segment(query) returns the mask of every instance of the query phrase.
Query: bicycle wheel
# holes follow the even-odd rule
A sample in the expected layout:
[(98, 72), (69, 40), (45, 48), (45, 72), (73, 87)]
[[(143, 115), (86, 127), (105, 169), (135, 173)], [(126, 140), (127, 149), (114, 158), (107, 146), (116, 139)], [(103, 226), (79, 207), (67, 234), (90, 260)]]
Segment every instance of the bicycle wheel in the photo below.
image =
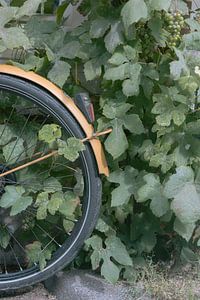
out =
[[(59, 101), (46, 91), (29, 82), (9, 75), (2, 75), (0, 77), (0, 175), (4, 174), (0, 179), (0, 291), (7, 290), (12, 290), (28, 286), (44, 280), (51, 276), (71, 262), (75, 257), (86, 239), (91, 233), (97, 221), (101, 200), (101, 185), (94, 156), (89, 143), (85, 142), (85, 149), (79, 152), (79, 158), (71, 160), (64, 155), (58, 155), (56, 137), (64, 143), (70, 138), (83, 139), (84, 135), (78, 123)], [(40, 137), (53, 134), (53, 140), (48, 142)], [(53, 151), (57, 154), (42, 160), (37, 158), (44, 158)], [(38, 159), (34, 165), (29, 165), (30, 161)], [(22, 169), (16, 170), (21, 165)], [(49, 127), (53, 130), (48, 131)]]

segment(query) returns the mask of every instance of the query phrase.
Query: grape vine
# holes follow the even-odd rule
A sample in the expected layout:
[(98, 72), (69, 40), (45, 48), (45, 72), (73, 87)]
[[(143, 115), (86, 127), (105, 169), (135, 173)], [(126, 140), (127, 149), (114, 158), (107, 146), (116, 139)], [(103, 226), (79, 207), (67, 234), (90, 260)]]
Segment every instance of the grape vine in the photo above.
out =
[[(27, 70), (33, 70), (50, 79), (72, 96), (78, 91), (87, 90), (94, 100), (97, 117), (96, 128), (100, 130), (110, 127), (114, 130), (104, 141), (111, 174), (108, 180), (104, 179), (104, 187), (102, 213), (94, 235), (86, 242), (87, 259), (83, 254), (78, 261), (78, 265), (87, 263), (90, 256), (93, 269), (101, 269), (101, 273), (110, 281), (114, 282), (121, 276), (128, 280), (133, 280), (137, 271), (137, 263), (153, 253), (157, 259), (164, 248), (165, 260), (170, 259), (176, 252), (177, 260), (189, 258), (188, 252), (200, 260), (197, 249), (200, 245), (199, 224), (200, 217), (199, 192), (200, 143), (199, 139), (200, 123), (199, 101), (200, 69), (200, 35), (198, 12), (190, 13), (188, 5), (182, 0), (177, 1), (163, 0), (94, 1), (84, 0), (78, 11), (89, 17), (86, 21), (70, 32), (65, 28), (66, 19), (59, 23), (43, 21), (39, 23), (36, 16), (32, 16), (25, 25), (19, 27), (20, 17), (15, 23), (9, 22), (16, 18), (16, 11), (9, 15), (6, 22), (0, 17), (1, 32), (0, 49), (22, 47), (27, 51), (23, 65), (13, 61), (12, 63)], [(41, 245), (34, 245), (37, 250)], [(115, 249), (120, 249), (119, 254)]]

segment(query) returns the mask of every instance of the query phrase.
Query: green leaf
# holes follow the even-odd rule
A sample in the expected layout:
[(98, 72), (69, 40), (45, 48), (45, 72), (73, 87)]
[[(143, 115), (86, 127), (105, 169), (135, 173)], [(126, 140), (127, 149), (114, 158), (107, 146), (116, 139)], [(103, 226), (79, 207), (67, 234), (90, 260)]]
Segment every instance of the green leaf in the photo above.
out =
[(109, 236), (105, 241), (107, 248), (106, 248), (109, 253), (110, 256), (114, 258), (117, 262), (123, 265), (130, 266), (132, 265), (132, 261), (130, 257), (126, 248), (119, 238), (115, 236)]
[(55, 215), (55, 214), (59, 209), (59, 208), (62, 204), (64, 200), (64, 196), (62, 192), (54, 192), (56, 193), (52, 194), (47, 207), (50, 214)]
[(67, 142), (60, 140), (58, 140), (58, 154), (63, 156), (70, 161), (75, 161), (79, 156), (79, 152), (85, 150), (85, 147), (82, 141), (78, 139), (71, 137), (72, 138), (68, 138)]
[(200, 131), (200, 121), (199, 119), (197, 120), (192, 122), (188, 122), (186, 125), (186, 132), (189, 134), (195, 135), (199, 135)]
[(182, 166), (176, 169), (176, 174), (173, 174), (166, 183), (165, 185), (164, 192), (165, 196), (169, 198), (172, 198), (178, 194), (187, 183), (193, 183), (194, 181), (194, 175), (193, 171), (190, 167)]
[(40, 269), (41, 270), (42, 270), (46, 267), (47, 261), (48, 260), (51, 258), (51, 250), (47, 248), (46, 249), (42, 249), (42, 245), (39, 241), (35, 241), (31, 244), (26, 245), (26, 251), (29, 264), (31, 266), (32, 264), (39, 263)]
[(106, 70), (104, 75), (104, 79), (109, 80), (115, 81), (118, 80), (124, 80), (128, 75), (129, 69), (129, 65), (130, 64), (126, 63), (119, 66), (110, 68), (109, 68)]
[(81, 169), (77, 168), (75, 173), (74, 176), (76, 179), (76, 183), (73, 189), (74, 194), (77, 196), (83, 196), (84, 188), (84, 181), (83, 174)]
[(16, 138), (17, 136), (17, 135), (11, 127), (7, 125), (8, 126), (2, 125), (0, 125), (0, 135), (1, 137), (0, 142), (0, 146), (3, 146), (7, 144), (11, 141), (12, 138)]
[(33, 198), (29, 196), (24, 196), (17, 199), (17, 200), (12, 206), (10, 214), (10, 216), (14, 216), (20, 213), (25, 210), (26, 210), (26, 208), (32, 204), (33, 200)]
[(164, 25), (163, 23), (164, 23), (160, 16), (155, 17), (149, 20), (148, 25), (151, 30), (151, 32), (157, 43), (162, 47), (164, 47), (166, 44), (168, 37), (168, 33), (163, 29)]
[(6, 249), (7, 248), (9, 244), (11, 239), (11, 235), (9, 233), (7, 229), (1, 226), (0, 227), (0, 246), (4, 249)]
[(69, 233), (73, 230), (74, 224), (74, 222), (68, 219), (64, 219), (63, 222), (63, 226), (66, 232)]
[(0, 34), (1, 37), (6, 47), (6, 48), (10, 49), (17, 48), (21, 48), (27, 49), (31, 48), (31, 44), (30, 41), (24, 32), (25, 31), (21, 28), (17, 27), (10, 27), (12, 28), (7, 28), (1, 29)]
[(188, 242), (191, 238), (193, 234), (194, 230), (196, 226), (195, 223), (183, 224), (185, 223), (179, 222), (181, 221), (177, 218), (176, 217), (174, 224), (174, 230)]
[(182, 77), (178, 80), (178, 84), (181, 91), (181, 92), (186, 93), (190, 96), (193, 96), (196, 91), (198, 88), (199, 87), (194, 77), (192, 76), (184, 76)]
[(143, 179), (147, 183), (138, 189), (137, 194), (138, 194), (137, 201), (138, 202), (143, 202), (148, 200), (151, 199), (150, 207), (155, 216), (160, 217), (167, 213), (170, 207), (169, 208), (169, 203), (167, 198), (163, 195), (163, 187), (161, 184), (158, 176), (150, 173), (146, 175), (145, 175)]
[(23, 16), (29, 16), (29, 17), (36, 13), (39, 7), (39, 5), (44, 1), (42, 0), (33, 0), (35, 1), (30, 0), (26, 0), (24, 3), (19, 9), (17, 13), (16, 17), (19, 18)]
[(59, 50), (57, 56), (59, 57), (63, 57), (69, 59), (75, 59), (73, 58), (77, 57), (81, 45), (80, 44), (78, 41), (72, 41), (64, 45), (64, 47), (60, 49), (60, 52)]
[(4, 27), (4, 25), (5, 25), (14, 18), (17, 11), (17, 8), (15, 7), (0, 7), (0, 28)]
[(119, 66), (127, 62), (128, 62), (128, 60), (125, 54), (126, 53), (120, 52), (114, 52), (114, 53), (110, 59), (107, 61), (111, 64), (117, 66)]
[(104, 40), (106, 49), (109, 51), (107, 52), (113, 53), (117, 46), (118, 46), (124, 43), (124, 37), (122, 31), (123, 30), (121, 22), (115, 22), (111, 27), (110, 31), (106, 36)]
[[(180, 12), (184, 15), (189, 15), (188, 3), (187, 3), (183, 0), (177, 0), (177, 7), (178, 7)], [(172, 0), (170, 9), (173, 9), (174, 5), (173, 1)]]
[(198, 261), (198, 255), (194, 253), (191, 249), (187, 247), (183, 247), (181, 251), (181, 260), (185, 263), (191, 263), (196, 265)]
[(119, 278), (119, 275), (120, 271), (118, 267), (111, 261), (109, 256), (105, 255), (104, 256), (104, 261), (101, 268), (101, 275), (105, 277), (109, 282), (113, 284), (116, 283)]
[(80, 203), (80, 199), (73, 193), (69, 191), (64, 194), (64, 199), (62, 204), (60, 205), (59, 210), (64, 216), (69, 217), (71, 216), (72, 217), (77, 207)]
[(200, 49), (200, 43), (199, 45), (200, 39), (200, 32), (194, 31), (196, 32), (192, 32), (184, 35), (183, 37), (183, 41), (186, 47), (186, 49), (190, 50), (194, 50), (199, 51)]
[(91, 38), (99, 38), (103, 36), (104, 36), (104, 35), (109, 28), (110, 26), (110, 20), (106, 18), (101, 18), (103, 17), (96, 19), (95, 20), (91, 22), (90, 32), (89, 33)]
[(126, 30), (134, 23), (135, 23), (142, 19), (146, 19), (148, 16), (148, 10), (144, 0), (129, 0), (124, 6), (122, 9), (121, 13), (122, 17)]
[(101, 76), (102, 71), (101, 66), (101, 61), (100, 63), (99, 59), (94, 59), (87, 61), (84, 65), (84, 73), (87, 81), (93, 80)]
[(182, 223), (186, 224), (191, 223), (195, 224), (194, 223), (200, 219), (200, 198), (198, 193), (197, 192), (195, 185), (191, 183), (186, 183), (178, 193), (174, 196), (174, 200), (172, 201), (171, 208)]
[(141, 69), (142, 69), (141, 65), (136, 63), (137, 64), (130, 64), (129, 67), (129, 73), (130, 79), (125, 80), (123, 83), (123, 91), (124, 95), (128, 97), (137, 95), (139, 94), (139, 90)]
[(102, 240), (99, 236), (95, 235), (93, 235), (93, 236), (85, 241), (85, 244), (88, 246), (90, 246), (95, 250), (101, 251), (102, 247)]
[[(116, 119), (114, 120), (113, 121), (113, 131), (109, 135), (106, 140), (105, 143), (106, 150), (112, 155), (114, 159), (118, 158), (119, 156), (123, 154), (128, 147), (128, 142), (126, 136), (122, 127), (122, 123), (120, 120)], [(120, 140), (120, 144), (119, 142)]]
[(59, 25), (61, 23), (63, 16), (65, 12), (68, 7), (69, 3), (67, 2), (65, 2), (60, 5), (58, 7), (56, 11), (56, 21)]
[(95, 235), (94, 235), (90, 238), (85, 241), (86, 246), (91, 246), (93, 249), (94, 250), (91, 256), (92, 269), (95, 270), (99, 267), (102, 257), (102, 251), (103, 253), (102, 244), (102, 240), (99, 236)]
[(44, 141), (49, 144), (50, 144), (58, 139), (60, 139), (62, 135), (60, 126), (56, 124), (45, 124), (39, 132), (38, 137), (38, 138), (40, 141)]
[(61, 89), (67, 80), (70, 74), (70, 71), (71, 67), (67, 62), (58, 60), (55, 64), (54, 64), (52, 68), (49, 72), (48, 74), (48, 78), (54, 83), (58, 85)]
[(139, 115), (135, 114), (130, 114), (132, 115), (126, 115), (123, 120), (124, 120), (124, 125), (126, 128), (127, 129), (132, 133), (138, 135), (144, 133), (145, 131), (144, 127), (141, 120), (140, 119)]
[(134, 48), (128, 45), (124, 46), (123, 48), (126, 56), (129, 61), (134, 62), (137, 58), (138, 54), (137, 52), (137, 48)]
[(45, 48), (47, 57), (49, 61), (50, 62), (54, 62), (55, 60), (55, 56), (53, 52), (50, 48), (51, 47), (47, 47), (49, 46), (45, 44)]
[(10, 215), (12, 216), (17, 214), (26, 209), (32, 202), (32, 197), (27, 196), (23, 196), (23, 195), (25, 192), (24, 188), (20, 186), (6, 186), (5, 188), (5, 192), (2, 196), (0, 200), (0, 206), (4, 208), (8, 208), (11, 207), (11, 211)]
[(99, 218), (98, 222), (96, 226), (96, 230), (101, 231), (99, 232), (104, 232), (104, 233), (109, 231), (110, 230), (110, 226), (105, 222), (104, 221), (102, 218)]
[(24, 140), (21, 138), (19, 138), (15, 141), (13, 141), (9, 143), (3, 147), (3, 154), (7, 162), (12, 163), (10, 162), (14, 163), (15, 162), (20, 158), (21, 161), (26, 155), (24, 145)]
[(170, 7), (172, 1), (170, 0), (151, 0), (149, 1), (149, 5), (151, 9), (151, 10), (155, 10), (159, 11), (163, 10), (168, 11)]
[(8, 6), (8, 3), (4, 0), (0, 0), (0, 2), (1, 6), (6, 7)]
[[(125, 120), (127, 116), (124, 115), (129, 111), (132, 106), (131, 104), (127, 103), (122, 103), (124, 104), (114, 102), (110, 102), (112, 103), (105, 104), (103, 108), (103, 115), (104, 115), (109, 119), (120, 118), (124, 117), (124, 121)], [(131, 120), (130, 121), (131, 123)]]
[(36, 207), (38, 207), (37, 211), (37, 215), (36, 216), (38, 220), (41, 220), (46, 219), (47, 215), (47, 208), (49, 200), (49, 196), (48, 192), (42, 192), (38, 194), (35, 204)]
[(174, 80), (178, 80), (181, 76), (182, 75), (189, 75), (190, 72), (185, 60), (184, 55), (183, 57), (183, 52), (177, 49), (175, 49), (175, 52), (179, 60), (178, 61), (174, 61), (170, 63), (170, 71), (171, 75)]
[(139, 248), (140, 252), (142, 252), (151, 253), (151, 252), (155, 246), (157, 241), (155, 233), (150, 231), (150, 232), (145, 233), (142, 237), (139, 244)]
[(60, 182), (59, 182), (57, 178), (53, 177), (50, 177), (44, 181), (43, 186), (43, 190), (48, 193), (61, 192), (62, 190), (62, 186)]
[(129, 166), (127, 166), (124, 171), (118, 170), (111, 173), (108, 179), (108, 181), (112, 182), (117, 183), (120, 185), (112, 191), (112, 199), (111, 206), (115, 207), (118, 206), (122, 205), (128, 202), (132, 194), (136, 193), (136, 177), (138, 173), (135, 169)]
[(185, 105), (181, 104), (177, 106), (175, 106), (172, 100), (168, 95), (164, 94), (158, 94), (154, 95), (154, 102), (156, 102), (152, 110), (153, 115), (154, 114), (159, 114), (156, 118), (157, 124), (161, 126), (170, 126), (172, 119), (176, 125), (179, 126), (185, 121), (187, 109)]

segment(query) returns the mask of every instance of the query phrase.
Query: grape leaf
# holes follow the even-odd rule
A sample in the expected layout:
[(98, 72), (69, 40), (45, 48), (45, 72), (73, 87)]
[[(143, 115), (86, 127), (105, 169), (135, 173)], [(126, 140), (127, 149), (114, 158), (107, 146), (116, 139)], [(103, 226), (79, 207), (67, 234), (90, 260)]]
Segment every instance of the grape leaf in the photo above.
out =
[(100, 59), (94, 59), (87, 61), (84, 65), (84, 72), (86, 79), (86, 80), (91, 81), (89, 80), (94, 80), (96, 78), (100, 77), (102, 72), (101, 67), (102, 63), (98, 60)]
[(85, 150), (85, 147), (82, 141), (78, 139), (72, 137), (68, 139), (67, 142), (60, 140), (58, 140), (58, 154), (61, 155), (62, 155), (67, 159), (71, 161), (75, 161), (79, 156), (79, 152)]
[(5, 25), (14, 18), (17, 11), (17, 8), (15, 7), (0, 7), (0, 27), (4, 27), (4, 25)]
[(138, 173), (135, 169), (129, 166), (127, 166), (124, 171), (119, 170), (112, 172), (107, 180), (114, 183), (118, 183), (119, 185), (117, 188), (112, 191), (112, 200), (111, 205), (114, 206), (119, 206), (124, 204), (128, 202), (132, 194), (136, 193), (136, 182), (135, 184), (133, 183), (137, 181), (135, 179)]
[(96, 19), (91, 22), (91, 25), (89, 35), (90, 33), (91, 38), (99, 38), (103, 36), (109, 28), (110, 26), (110, 20), (106, 18), (101, 18), (103, 17)]
[(70, 74), (70, 70), (71, 68), (70, 64), (64, 61), (58, 60), (53, 66), (51, 70), (49, 71), (48, 76), (49, 79), (60, 87), (62, 88), (65, 83), (67, 80)]
[(35, 207), (39, 208), (37, 210), (37, 214), (36, 216), (38, 220), (41, 220), (46, 218), (47, 216), (47, 209), (49, 200), (49, 196), (48, 192), (42, 192), (38, 194), (35, 202)]
[(80, 45), (81, 46), (79, 42), (77, 41), (72, 41), (68, 43), (63, 46), (60, 50), (57, 55), (59, 57), (63, 57), (69, 59), (74, 59), (77, 55), (80, 49)]
[(30, 41), (22, 28), (16, 27), (10, 27), (12, 28), (7, 28), (1, 29), (0, 34), (1, 37), (7, 49), (19, 48), (21, 47), (25, 49), (29, 49), (31, 48), (31, 44)]
[(57, 179), (54, 177), (50, 177), (44, 181), (43, 186), (43, 190), (48, 193), (61, 192), (62, 190), (62, 186), (58, 179)]
[(29, 206), (30, 206), (33, 200), (32, 197), (28, 196), (23, 196), (23, 195), (25, 192), (24, 188), (20, 186), (6, 186), (5, 188), (5, 192), (1, 198), (0, 201), (0, 206), (4, 208), (8, 208), (11, 207), (11, 210), (10, 215), (13, 216), (18, 214), (24, 210)]
[(146, 19), (148, 15), (148, 12), (147, 7), (144, 1), (145, 0), (129, 0), (124, 6), (122, 9), (121, 13), (122, 17), (126, 30), (134, 23), (135, 23), (142, 19)]
[(105, 241), (106, 247), (109, 252), (109, 255), (114, 258), (117, 262), (123, 265), (130, 266), (132, 265), (132, 261), (126, 249), (126, 248), (119, 238), (113, 235), (114, 236), (109, 236)]
[[(122, 121), (118, 119), (114, 119), (112, 123), (113, 125), (113, 130), (109, 136), (107, 138), (105, 142), (105, 146), (107, 151), (112, 155), (114, 159), (118, 158), (119, 156), (123, 154), (128, 147), (128, 142), (125, 134), (123, 130), (123, 123)], [(120, 140), (120, 144), (119, 142)]]
[(145, 132), (144, 127), (141, 120), (140, 121), (139, 115), (135, 114), (129, 114), (131, 115), (126, 115), (123, 120), (124, 120), (124, 126), (132, 133), (138, 135), (136, 134), (141, 134)]
[(31, 244), (26, 245), (26, 251), (29, 264), (31, 266), (32, 264), (39, 263), (40, 269), (41, 270), (42, 270), (46, 267), (47, 261), (48, 260), (50, 260), (51, 256), (52, 250), (48, 248), (44, 249), (42, 249), (42, 245), (41, 242), (37, 241), (35, 241)]
[(129, 64), (127, 63), (125, 63), (121, 65), (116, 67), (109, 68), (106, 70), (104, 75), (104, 79), (109, 80), (115, 81), (118, 80), (123, 80), (128, 76), (129, 68)]
[(120, 269), (112, 262), (109, 256), (105, 250), (103, 255), (104, 259), (103, 263), (101, 267), (101, 275), (105, 277), (109, 282), (113, 284), (116, 283), (119, 278)]
[(128, 71), (130, 79), (126, 79), (123, 83), (123, 91), (124, 95), (128, 97), (136, 95), (140, 94), (139, 93), (139, 88), (141, 77), (140, 79), (141, 70), (142, 68), (140, 64), (136, 63), (134, 64), (129, 64), (129, 69)]
[(71, 192), (69, 191), (64, 194), (64, 198), (61, 205), (60, 204), (59, 210), (64, 216), (72, 218), (73, 215), (77, 207), (80, 203), (80, 199)]
[(36, 13), (40, 4), (44, 1), (42, 0), (33, 0), (35, 1), (30, 0), (26, 0), (24, 3), (19, 9), (16, 15), (16, 18), (19, 18), (23, 16), (29, 16), (29, 17)]
[(165, 197), (171, 198), (177, 195), (180, 190), (188, 183), (193, 183), (194, 181), (194, 174), (193, 170), (189, 167), (183, 166), (180, 167), (176, 169), (176, 174), (171, 175), (169, 179), (166, 183), (164, 189), (164, 194), (167, 196)]
[(6, 228), (3, 228), (1, 225), (0, 230), (0, 246), (4, 249), (6, 249), (8, 247), (11, 237), (11, 236)]
[(112, 24), (111, 28), (109, 32), (106, 36), (104, 40), (106, 49), (109, 51), (107, 52), (113, 53), (117, 46), (122, 45), (124, 41), (124, 37), (122, 31), (123, 30), (121, 22), (117, 22), (113, 24)]
[(149, 5), (152, 10), (156, 10), (160, 11), (163, 10), (168, 11), (170, 7), (172, 1), (170, 0), (164, 0), (166, 1), (160, 0), (150, 0), (149, 3)]
[(38, 139), (42, 141), (44, 141), (50, 144), (60, 138), (61, 138), (61, 134), (62, 135), (60, 126), (59, 126), (56, 124), (47, 124), (42, 127), (42, 128), (39, 132)]
[(183, 224), (185, 223), (179, 222), (181, 221), (177, 218), (176, 217), (174, 224), (174, 230), (188, 242), (192, 236), (195, 228), (196, 227), (195, 223)]
[(62, 192), (54, 192), (56, 193), (52, 194), (47, 206), (48, 210), (51, 215), (55, 215), (55, 214), (59, 209), (59, 208), (62, 204), (64, 200), (64, 196)]
[(137, 201), (138, 202), (143, 202), (148, 200), (151, 199), (150, 207), (155, 216), (160, 217), (167, 213), (170, 207), (169, 206), (168, 198), (166, 198), (163, 194), (163, 187), (161, 184), (158, 176), (154, 174), (148, 173), (150, 174), (145, 175), (143, 179), (147, 183), (138, 189), (137, 194), (138, 194)]

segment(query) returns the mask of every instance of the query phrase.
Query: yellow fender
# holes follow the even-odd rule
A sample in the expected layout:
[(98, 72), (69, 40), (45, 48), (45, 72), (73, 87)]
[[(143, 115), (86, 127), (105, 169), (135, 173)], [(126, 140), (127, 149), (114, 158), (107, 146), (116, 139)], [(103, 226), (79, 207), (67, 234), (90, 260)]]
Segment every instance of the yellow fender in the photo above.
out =
[[(86, 137), (89, 138), (93, 135), (94, 129), (92, 125), (88, 123), (88, 122), (84, 115), (74, 103), (74, 101), (68, 96), (58, 87), (54, 84), (48, 80), (37, 74), (33, 72), (28, 72), (21, 69), (17, 67), (9, 65), (0, 65), (0, 73), (6, 74), (25, 79), (40, 86), (44, 88), (58, 99), (71, 113), (80, 125), (85, 133)], [(95, 138), (89, 140), (95, 156), (98, 167), (99, 174), (105, 174), (107, 177), (109, 174), (109, 172), (104, 152), (101, 142)]]

